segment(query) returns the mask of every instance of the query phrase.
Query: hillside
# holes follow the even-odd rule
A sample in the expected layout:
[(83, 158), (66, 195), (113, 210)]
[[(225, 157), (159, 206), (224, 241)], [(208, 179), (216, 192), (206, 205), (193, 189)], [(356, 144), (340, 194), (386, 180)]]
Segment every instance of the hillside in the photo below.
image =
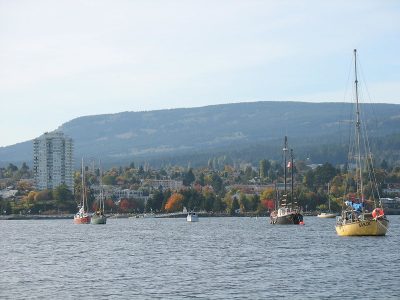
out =
[[(338, 103), (271, 102), (246, 103), (218, 105), (195, 108), (162, 110), (143, 112), (124, 112), (113, 114), (80, 117), (63, 124), (58, 128), (74, 139), (76, 162), (82, 156), (101, 159), (105, 164), (122, 164), (132, 161), (139, 162), (148, 161), (156, 164), (167, 163), (177, 163), (185, 165), (190, 161), (195, 164), (204, 164), (211, 156), (228, 154), (233, 158), (254, 161), (263, 158), (279, 159), (283, 136), (288, 135), (291, 147), (295, 148), (298, 158), (311, 157), (316, 163), (322, 160), (338, 162), (342, 160), (346, 136), (352, 113), (350, 104)], [(374, 140), (390, 135), (400, 134), (400, 105), (390, 104), (370, 104), (362, 106), (367, 127), (373, 129), (369, 136)], [(0, 163), (12, 162), (19, 163), (23, 161), (30, 163), (32, 159), (32, 140), (19, 144), (0, 148)], [(390, 143), (385, 143), (385, 150), (390, 150)]]

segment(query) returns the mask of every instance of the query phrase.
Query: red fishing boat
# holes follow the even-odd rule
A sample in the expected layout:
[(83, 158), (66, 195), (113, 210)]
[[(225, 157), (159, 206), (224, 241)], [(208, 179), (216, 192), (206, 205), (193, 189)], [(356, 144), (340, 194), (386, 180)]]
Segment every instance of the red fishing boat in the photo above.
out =
[(83, 206), (82, 206), (78, 212), (74, 217), (74, 223), (77, 224), (88, 224), (90, 223), (91, 217), (85, 210)]

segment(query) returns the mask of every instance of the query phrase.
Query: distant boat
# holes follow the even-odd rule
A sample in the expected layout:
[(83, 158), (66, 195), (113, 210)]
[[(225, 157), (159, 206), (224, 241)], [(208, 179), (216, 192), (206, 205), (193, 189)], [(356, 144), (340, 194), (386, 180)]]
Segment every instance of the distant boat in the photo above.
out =
[(317, 217), (322, 218), (334, 218), (338, 215), (335, 213), (331, 212), (330, 201), (330, 186), (328, 182), (328, 212), (321, 212), (321, 213), (317, 215)]
[[(285, 135), (283, 151), (284, 157), (284, 193), (278, 204), (278, 209), (270, 214), (270, 219), (271, 224), (291, 225), (304, 225), (303, 216), (300, 212), (300, 210), (294, 200), (294, 164), (293, 151), (291, 148), (291, 159), (287, 166), (287, 159), (288, 145), (287, 138)], [(287, 198), (287, 168), (291, 170), (291, 203), (288, 203)]]
[(157, 215), (153, 212), (149, 213), (144, 213), (142, 217), (145, 218), (155, 218), (156, 216)]
[(100, 193), (99, 198), (100, 196), (99, 202), (99, 206), (97, 210), (93, 214), (91, 218), (91, 224), (106, 224), (107, 218), (105, 214), (104, 203), (104, 192), (102, 182), (102, 172), (100, 169)]
[[(361, 125), (361, 120), (360, 107), (358, 95), (357, 62), (357, 52), (355, 48), (354, 53), (354, 69), (355, 79), (354, 84), (355, 106), (355, 131), (354, 140), (350, 147), (353, 151), (347, 157), (355, 159), (355, 168), (354, 177), (356, 192), (349, 199), (345, 199), (340, 217), (336, 219), (336, 231), (339, 236), (384, 236), (388, 229), (389, 221), (384, 213), (380, 199), (377, 182), (375, 181), (374, 164), (373, 164), (366, 131), (366, 127)], [(372, 187), (370, 199), (373, 203), (373, 211), (368, 213), (366, 209), (367, 199), (365, 199), (365, 189), (366, 185)], [(364, 182), (364, 178), (368, 178), (369, 183)]]
[(82, 189), (81, 194), (82, 194), (81, 198), (81, 202), (79, 206), (79, 210), (74, 216), (74, 223), (77, 224), (89, 224), (91, 219), (90, 215), (88, 212), (88, 204), (86, 195), (85, 178), (83, 162), (83, 157), (82, 160), (82, 175), (81, 173), (82, 179), (82, 185), (81, 183)]
[(89, 224), (91, 219), (90, 214), (89, 215), (83, 206), (81, 207), (80, 207), (79, 211), (75, 214), (74, 219), (74, 223), (77, 224)]
[(90, 223), (95, 225), (98, 224), (106, 224), (107, 218), (102, 210), (98, 210), (97, 211), (93, 213)]
[(186, 219), (188, 223), (189, 222), (198, 222), (199, 220), (198, 215), (194, 212), (189, 212)]
[(338, 215), (334, 213), (325, 212), (321, 212), (321, 213), (317, 215), (317, 217), (322, 218), (334, 218)]

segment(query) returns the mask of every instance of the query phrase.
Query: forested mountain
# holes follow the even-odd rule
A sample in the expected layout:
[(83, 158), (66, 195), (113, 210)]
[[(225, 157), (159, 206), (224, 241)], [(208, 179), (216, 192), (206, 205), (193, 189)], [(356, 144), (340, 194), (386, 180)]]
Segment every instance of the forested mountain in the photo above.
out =
[[(138, 163), (148, 162), (153, 165), (170, 164), (186, 165), (190, 162), (193, 166), (204, 164), (212, 157), (224, 157), (231, 160), (257, 162), (260, 158), (280, 159), (283, 137), (287, 134), (291, 148), (295, 149), (296, 157), (301, 159), (310, 158), (317, 163), (328, 161), (334, 163), (342, 163), (345, 159), (348, 139), (353, 112), (352, 105), (343, 103), (268, 102), (244, 103), (217, 105), (195, 108), (120, 113), (79, 117), (61, 125), (58, 129), (74, 139), (76, 162), (81, 156), (100, 159), (107, 165), (119, 165), (134, 161)], [(399, 160), (400, 144), (400, 105), (390, 104), (367, 104), (362, 106), (365, 123), (370, 132), (371, 144), (384, 155), (387, 161)], [(32, 160), (32, 140), (19, 144), (0, 148), (0, 162), (4, 164), (9, 162), (18, 163), (25, 161), (30, 164)]]

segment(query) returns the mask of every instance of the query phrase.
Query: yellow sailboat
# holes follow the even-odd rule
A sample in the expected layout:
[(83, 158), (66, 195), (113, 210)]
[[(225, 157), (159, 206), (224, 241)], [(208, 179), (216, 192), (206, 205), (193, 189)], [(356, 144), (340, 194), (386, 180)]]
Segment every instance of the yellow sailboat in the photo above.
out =
[[(354, 147), (349, 148), (354, 149), (354, 153), (349, 153), (349, 158), (355, 158), (355, 178), (357, 192), (350, 200), (344, 201), (341, 215), (336, 220), (336, 231), (339, 236), (385, 236), (388, 229), (389, 221), (384, 213), (380, 200), (379, 192), (375, 180), (372, 158), (370, 153), (368, 140), (366, 136), (365, 127), (361, 127), (360, 108), (358, 94), (357, 63), (357, 52), (355, 48), (354, 53), (354, 58), (355, 80), (354, 84), (355, 92), (355, 135)], [(363, 181), (364, 172), (368, 173), (367, 177), (372, 181), (370, 187), (374, 187), (370, 196), (374, 207), (373, 212), (368, 212), (364, 194), (364, 189), (365, 185)], [(361, 154), (361, 148), (363, 145), (364, 155)]]
[(389, 222), (385, 215), (381, 215), (377, 217), (373, 217), (371, 213), (362, 213), (358, 216), (354, 214), (354, 211), (350, 210), (344, 212), (344, 216), (339, 217), (336, 226), (336, 231), (338, 235), (343, 236), (385, 236), (388, 228)]

